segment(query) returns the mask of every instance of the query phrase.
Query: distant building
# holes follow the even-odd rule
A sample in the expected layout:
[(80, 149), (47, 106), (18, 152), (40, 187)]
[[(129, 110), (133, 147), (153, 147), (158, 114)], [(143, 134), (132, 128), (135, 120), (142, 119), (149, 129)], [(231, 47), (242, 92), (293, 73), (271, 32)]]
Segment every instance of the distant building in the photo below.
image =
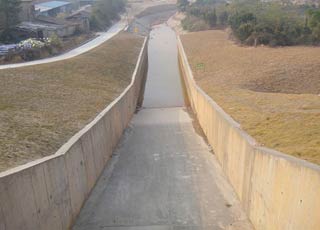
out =
[[(15, 33), (20, 39), (49, 37), (55, 34), (61, 37), (68, 37), (80, 32), (84, 32), (86, 33), (90, 31), (90, 22), (89, 24), (92, 6), (88, 5), (79, 8), (76, 3), (79, 4), (79, 0), (61, 1), (47, 1), (43, 2), (42, 0), (22, 0), (22, 9), (20, 16), (21, 23), (15, 27)], [(56, 16), (60, 14), (65, 14), (60, 17)]]
[(34, 22), (23, 22), (16, 26), (16, 35), (22, 40), (30, 38), (40, 38), (49, 37), (55, 34), (62, 36), (64, 35), (64, 27), (65, 26), (39, 22), (32, 21)]
[(79, 30), (80, 25), (77, 23), (67, 22), (63, 22), (55, 21), (54, 18), (44, 17), (46, 16), (41, 16), (41, 18), (37, 18), (37, 19), (31, 22), (23, 22), (16, 26), (16, 33), (21, 39), (34, 38), (40, 38), (49, 37), (55, 34), (56, 35), (60, 37), (68, 37), (74, 35), (77, 30)]
[(64, 13), (68, 14), (71, 13), (72, 9), (72, 5), (70, 2), (64, 1), (51, 1), (47, 2), (44, 2), (35, 4), (34, 6), (36, 15), (49, 16), (54, 17), (58, 15), (60, 13)]
[(87, 5), (80, 8), (80, 9), (71, 14), (64, 19), (68, 21), (69, 22), (73, 22), (73, 23), (78, 25), (78, 27), (77, 29), (81, 32), (89, 32), (90, 30), (90, 19), (92, 8), (90, 5)]
[[(60, 0), (56, 1), (42, 0), (21, 0), (21, 10), (19, 16), (20, 21), (30, 21), (34, 19), (34, 17), (38, 15), (51, 16), (55, 17), (57, 13), (64, 13), (68, 14), (77, 10), (80, 8), (80, 3), (82, 4), (81, 6), (85, 5), (89, 5), (87, 4), (81, 3), (81, 0)], [(1, 22), (3, 21), (1, 18), (2, 15), (0, 15), (0, 29), (1, 27)], [(93, 1), (94, 0), (88, 0), (89, 3)]]
[(97, 1), (98, 0), (79, 0), (80, 6), (91, 5), (95, 4), (93, 3)]
[(31, 21), (33, 18), (34, 13), (34, 9), (33, 0), (21, 0), (21, 9), (19, 17), (20, 21)]
[[(70, 2), (72, 6), (71, 7), (75, 10), (79, 8), (80, 6), (80, 0), (58, 0), (56, 1)], [(36, 4), (48, 2), (53, 0), (32, 0), (32, 1), (34, 5)]]

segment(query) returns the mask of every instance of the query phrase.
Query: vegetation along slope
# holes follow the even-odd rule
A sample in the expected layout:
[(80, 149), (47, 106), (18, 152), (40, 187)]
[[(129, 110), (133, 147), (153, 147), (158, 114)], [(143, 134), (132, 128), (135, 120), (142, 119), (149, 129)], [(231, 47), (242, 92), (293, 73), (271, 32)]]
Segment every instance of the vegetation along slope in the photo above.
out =
[(126, 33), (121, 33), (97, 48), (89, 52), (74, 58), (59, 62), (15, 69), (0, 70), (0, 171), (55, 153), (67, 140), (88, 123), (126, 88), (130, 82), (143, 41), (141, 37)]
[(320, 164), (320, 20), (320, 12), (319, 5), (310, 4), (306, 1), (300, 4), (295, 4), (291, 1), (238, 0), (227, 3), (219, 0), (198, 0), (191, 4), (184, 0), (178, 0), (180, 10), (187, 16), (182, 22), (184, 29), (191, 31), (209, 30), (207, 31), (182, 35), (182, 41), (196, 80), (203, 89), (252, 136), (262, 145)]
[(214, 30), (183, 35), (182, 40), (185, 49), (196, 80), (201, 88), (210, 96), (246, 130), (252, 136), (263, 145), (315, 163), (320, 164), (320, 47), (285, 47), (281, 48), (259, 47), (242, 47), (229, 40), (227, 32), (220, 30)]

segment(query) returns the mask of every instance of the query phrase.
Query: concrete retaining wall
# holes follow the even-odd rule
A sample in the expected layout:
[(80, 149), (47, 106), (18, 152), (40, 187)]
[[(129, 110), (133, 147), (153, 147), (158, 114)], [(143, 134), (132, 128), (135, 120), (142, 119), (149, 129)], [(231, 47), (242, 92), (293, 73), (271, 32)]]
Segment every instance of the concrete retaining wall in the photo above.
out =
[(83, 204), (101, 173), (110, 157), (128, 123), (131, 119), (135, 111), (146, 74), (148, 58), (147, 57), (147, 38), (143, 45), (131, 83), (119, 97), (106, 108), (89, 124), (74, 136), (53, 155), (34, 161), (22, 166), (0, 173), (0, 230), (64, 230), (69, 229), (79, 212)]
[(243, 131), (240, 126), (213, 101), (203, 90), (199, 88), (194, 80), (189, 64), (180, 39), (178, 39), (179, 61), (189, 101), (192, 108), (196, 114), (199, 122), (223, 169), (230, 182), (233, 186), (249, 218), (257, 230), (320, 230), (320, 167), (315, 165), (267, 148), (259, 147), (253, 138)]

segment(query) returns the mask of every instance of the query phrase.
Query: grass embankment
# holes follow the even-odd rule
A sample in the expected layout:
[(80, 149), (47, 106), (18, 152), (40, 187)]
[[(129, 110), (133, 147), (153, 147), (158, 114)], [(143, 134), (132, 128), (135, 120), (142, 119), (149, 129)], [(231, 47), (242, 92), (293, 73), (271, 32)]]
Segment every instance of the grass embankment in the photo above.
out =
[(193, 33), (181, 36), (191, 66), (198, 84), (205, 91), (251, 135), (263, 145), (315, 163), (320, 164), (320, 48), (310, 47), (297, 47), (275, 48), (260, 47), (256, 48), (248, 47), (240, 47), (228, 40), (228, 34), (222, 31), (204, 31), (206, 32)]
[(67, 140), (88, 123), (126, 88), (130, 82), (143, 41), (141, 37), (125, 33), (121, 33), (97, 48), (89, 52), (74, 58), (63, 61), (47, 64), (9, 70), (0, 70), (0, 171), (55, 153)]

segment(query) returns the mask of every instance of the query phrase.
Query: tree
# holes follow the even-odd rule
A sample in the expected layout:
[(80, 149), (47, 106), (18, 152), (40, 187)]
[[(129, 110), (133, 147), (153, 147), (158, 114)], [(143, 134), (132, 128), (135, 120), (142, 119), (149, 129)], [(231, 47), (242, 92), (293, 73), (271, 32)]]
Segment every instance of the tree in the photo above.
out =
[(8, 31), (9, 29), (13, 27), (19, 23), (19, 15), (21, 8), (20, 9), (21, 0), (1, 0), (0, 3), (0, 14), (2, 15), (3, 23), (3, 27), (4, 31)]
[(205, 17), (206, 20), (210, 26), (211, 27), (213, 27), (217, 25), (217, 17), (216, 10), (214, 7), (213, 11), (208, 12)]
[(308, 27), (309, 27), (312, 32), (312, 39), (314, 43), (319, 43), (320, 39), (320, 10), (309, 10), (307, 13), (308, 16), (307, 21), (306, 23)]
[(219, 19), (219, 23), (222, 25), (227, 25), (228, 21), (228, 15), (227, 11), (224, 11), (220, 13), (218, 17)]
[(317, 27), (317, 26), (320, 22), (320, 10), (310, 10), (307, 12), (308, 20), (308, 24), (310, 28)]
[(235, 31), (239, 29), (242, 24), (255, 24), (256, 22), (256, 16), (252, 13), (251, 12), (241, 11), (242, 12), (237, 12), (234, 14), (230, 16), (230, 21), (229, 21), (231, 28)]
[(92, 15), (90, 20), (91, 26), (94, 29), (102, 30), (106, 28), (111, 25), (113, 19), (114, 20), (115, 20), (119, 18), (119, 13), (123, 11), (125, 7), (125, 0), (98, 0), (93, 7)]
[[(235, 38), (241, 42), (248, 45), (257, 45), (261, 44), (273, 46), (282, 46), (302, 44), (320, 44), (320, 9), (315, 7), (299, 6), (292, 4), (287, 0), (274, 1), (252, 0), (236, 0), (229, 4), (218, 3), (220, 0), (198, 0), (187, 8), (187, 16), (193, 16), (193, 20), (185, 20), (185, 22), (196, 24), (199, 20), (204, 21), (212, 28), (218, 25), (229, 25)], [(194, 26), (189, 25), (190, 29)], [(217, 14), (215, 11), (217, 8)]]
[(178, 4), (179, 9), (184, 12), (189, 4), (189, 1), (187, 0), (178, 0), (177, 4)]

